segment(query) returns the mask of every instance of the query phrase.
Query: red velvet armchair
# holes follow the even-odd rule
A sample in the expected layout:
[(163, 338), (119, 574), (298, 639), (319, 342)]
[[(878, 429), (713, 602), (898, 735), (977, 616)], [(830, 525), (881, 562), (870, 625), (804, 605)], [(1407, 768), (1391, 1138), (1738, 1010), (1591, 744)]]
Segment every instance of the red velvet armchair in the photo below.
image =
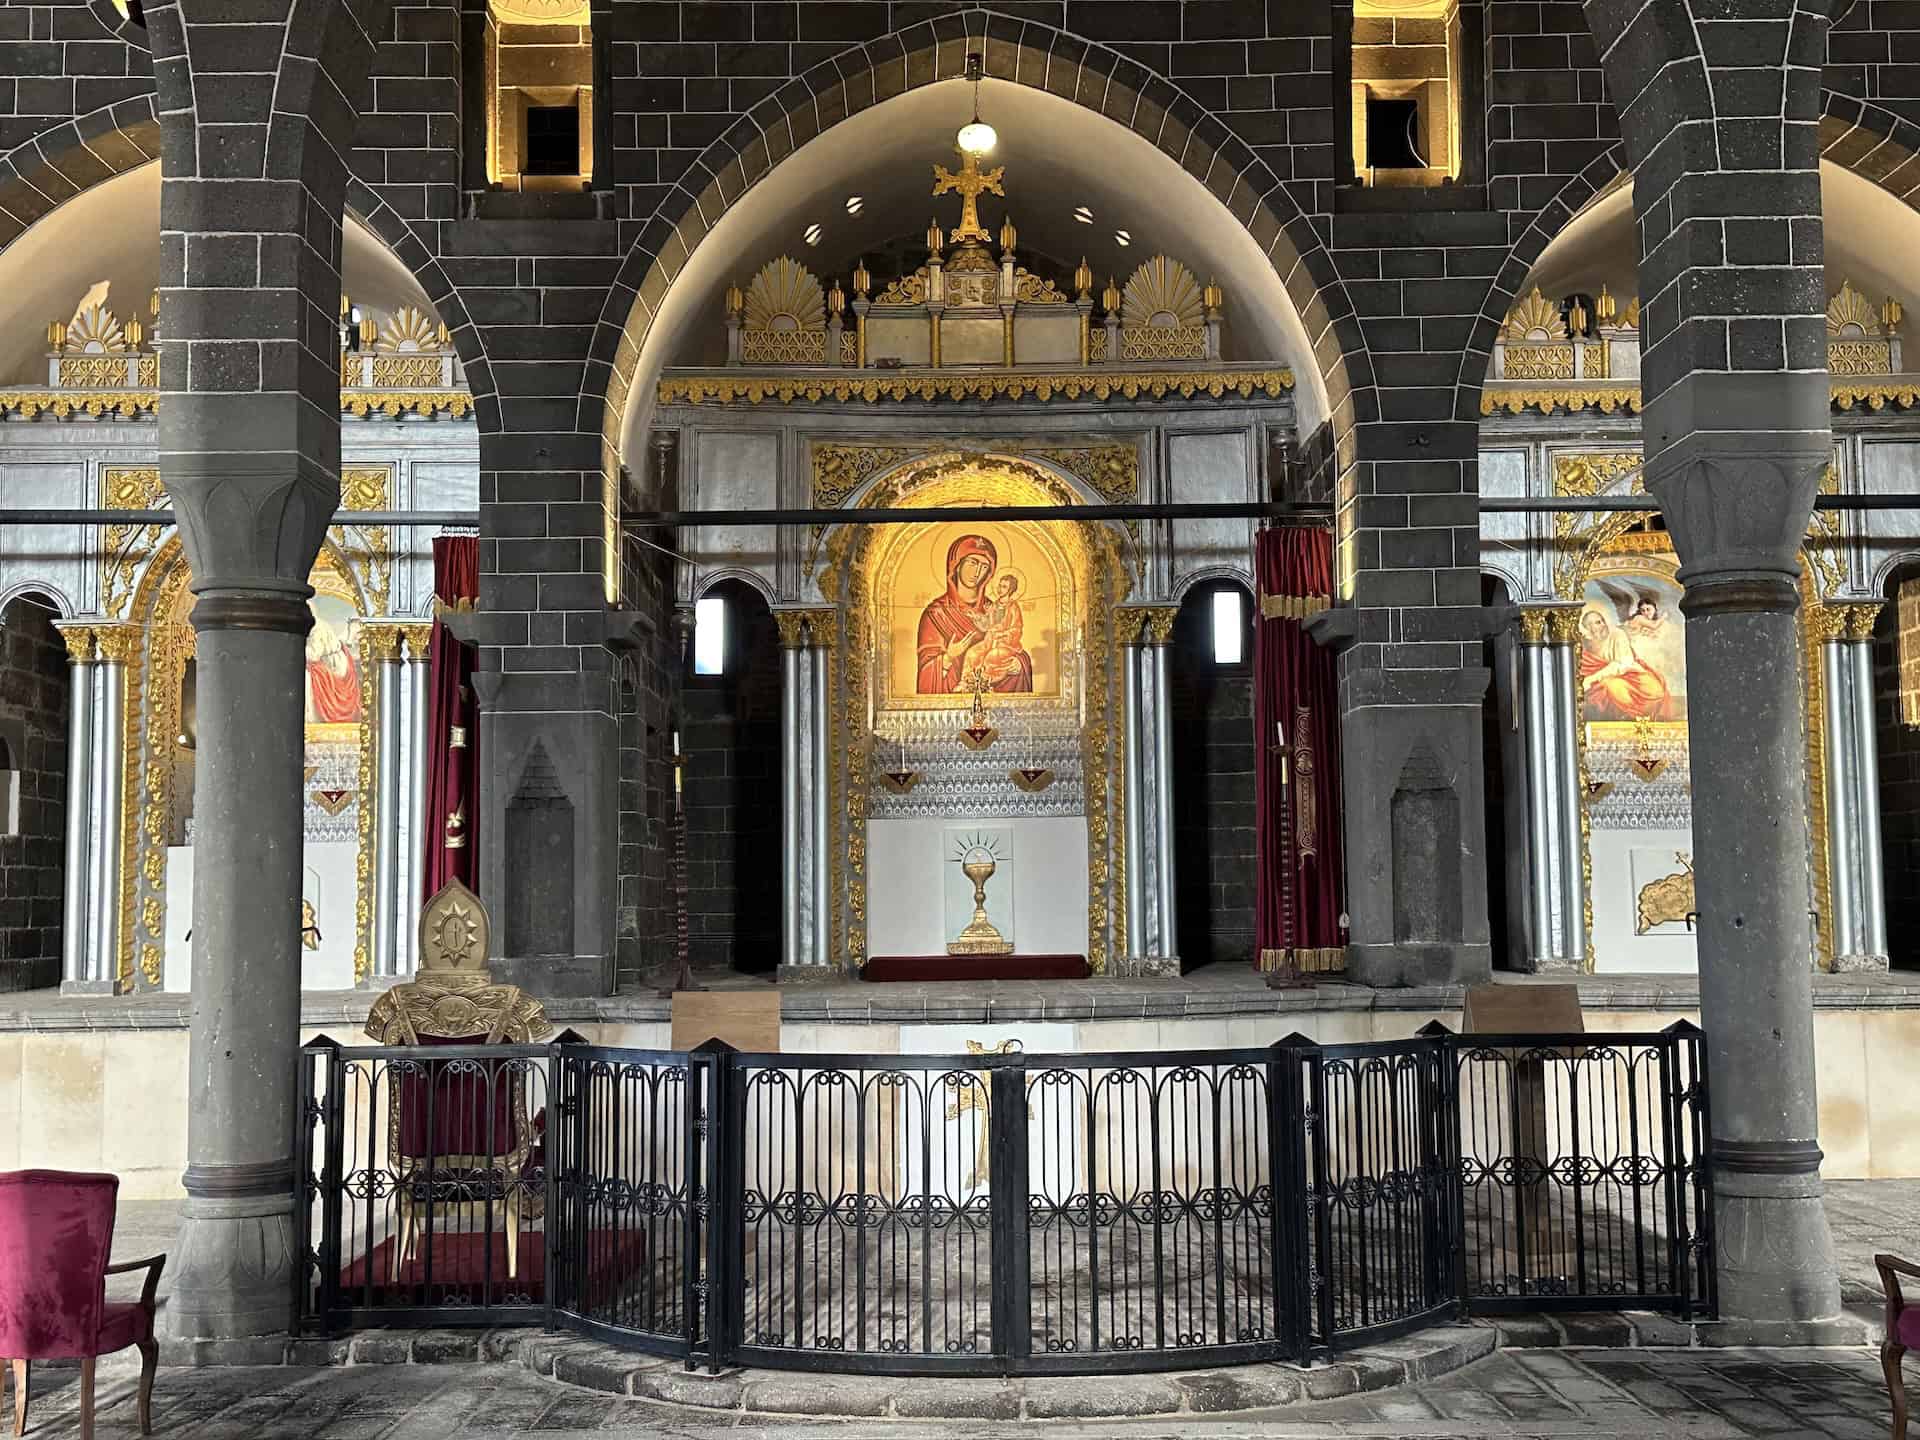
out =
[(1920, 1307), (1909, 1309), (1905, 1303), (1899, 1277), (1920, 1278), (1920, 1267), (1888, 1254), (1875, 1254), (1874, 1261), (1880, 1275), (1886, 1302), (1885, 1331), (1881, 1351), (1883, 1366), (1891, 1400), (1893, 1440), (1905, 1440), (1907, 1429), (1907, 1402), (1901, 1366), (1906, 1350), (1920, 1345)]
[[(114, 1175), (31, 1170), (0, 1174), (0, 1356), (10, 1360), (15, 1393), (14, 1436), (24, 1434), (29, 1402), (29, 1363), (36, 1359), (79, 1358), (81, 1440), (92, 1440), (95, 1359), (137, 1345), (143, 1359), (137, 1406), (142, 1435), (151, 1433), (151, 1388), (159, 1352), (155, 1331), (155, 1293), (166, 1256), (118, 1265), (109, 1264), (119, 1179)], [(105, 1297), (105, 1276), (146, 1269), (144, 1292), (136, 1303), (109, 1303)]]

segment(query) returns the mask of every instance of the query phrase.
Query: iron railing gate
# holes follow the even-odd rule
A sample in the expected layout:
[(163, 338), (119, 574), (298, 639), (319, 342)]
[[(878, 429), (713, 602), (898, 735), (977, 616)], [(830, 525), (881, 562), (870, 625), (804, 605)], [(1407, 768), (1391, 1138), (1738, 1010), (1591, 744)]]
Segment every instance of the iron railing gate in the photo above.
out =
[(1458, 1036), (1436, 1026), (1407, 1041), (1321, 1046), (1296, 1034), (1269, 1048), (1138, 1054), (739, 1055), (715, 1043), (687, 1054), (581, 1045), (342, 1048), (322, 1038), (301, 1051), (298, 1159), (304, 1258), (294, 1303), (297, 1328), (326, 1332), (363, 1324), (548, 1324), (697, 1363), (907, 1374), (1078, 1373), (1310, 1358), (1469, 1313), (1548, 1308), (1641, 1308), (1713, 1313), (1708, 1093), (1700, 1031), (1682, 1023), (1657, 1034)]

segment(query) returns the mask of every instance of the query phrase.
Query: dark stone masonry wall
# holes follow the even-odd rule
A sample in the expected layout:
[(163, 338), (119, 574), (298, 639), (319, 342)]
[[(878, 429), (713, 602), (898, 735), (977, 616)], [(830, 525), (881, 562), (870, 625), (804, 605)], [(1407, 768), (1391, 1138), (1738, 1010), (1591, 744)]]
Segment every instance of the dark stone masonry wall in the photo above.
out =
[(687, 753), (685, 795), (688, 835), (688, 907), (691, 959), (696, 966), (772, 972), (780, 961), (781, 931), (780, 775), (781, 653), (772, 616), (757, 594), (739, 583), (724, 582), (709, 593), (723, 596), (728, 606), (729, 653), (724, 677), (695, 677), (683, 671), (682, 736)]
[(1255, 944), (1254, 919), (1256, 867), (1253, 693), (1250, 626), (1244, 663), (1226, 668), (1215, 663), (1212, 650), (1211, 587), (1190, 594), (1175, 626), (1172, 655), (1178, 949), (1185, 968), (1216, 962), (1253, 963)]
[(53, 611), (25, 596), (0, 611), (0, 739), (6, 746), (5, 767), (17, 772), (19, 830), (0, 835), (0, 991), (34, 989), (58, 984), (61, 970), (69, 683), (66, 645), (52, 625)]
[(1892, 965), (1897, 968), (1920, 968), (1920, 731), (1901, 723), (1898, 698), (1897, 604), (1884, 606), (1874, 636), (1874, 681), (1888, 946)]

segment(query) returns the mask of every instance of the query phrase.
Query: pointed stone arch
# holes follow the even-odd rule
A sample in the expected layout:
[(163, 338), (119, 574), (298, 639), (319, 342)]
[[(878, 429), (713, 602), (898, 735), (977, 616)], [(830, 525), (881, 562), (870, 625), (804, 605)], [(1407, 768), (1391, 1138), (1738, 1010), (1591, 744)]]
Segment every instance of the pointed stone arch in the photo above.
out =
[(913, 89), (964, 76), (968, 50), (981, 51), (987, 78), (1043, 90), (1125, 127), (1169, 156), (1210, 191), (1264, 251), (1302, 319), (1338, 431), (1376, 415), (1372, 370), (1354, 311), (1322, 239), (1287, 188), (1245, 143), (1171, 82), (1117, 51), (1038, 22), (1013, 20), (976, 5), (857, 45), (815, 66), (751, 108), (688, 169), (629, 248), (602, 311), (589, 355), (577, 429), (602, 434), (608, 474), (614, 474), (642, 348), (661, 302), (700, 243), (735, 203), (795, 150), (848, 117)]

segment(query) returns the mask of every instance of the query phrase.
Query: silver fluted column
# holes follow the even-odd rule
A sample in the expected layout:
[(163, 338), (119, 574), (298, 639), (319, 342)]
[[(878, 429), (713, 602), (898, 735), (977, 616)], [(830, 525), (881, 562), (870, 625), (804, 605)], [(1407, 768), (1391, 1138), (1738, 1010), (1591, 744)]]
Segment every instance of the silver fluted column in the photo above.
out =
[(1530, 919), (1529, 960), (1535, 970), (1551, 969), (1558, 958), (1554, 897), (1559, 868), (1559, 849), (1556, 822), (1557, 779), (1554, 773), (1553, 661), (1545, 643), (1547, 615), (1539, 609), (1521, 612), (1522, 699), (1526, 729), (1525, 769), (1527, 784), (1529, 911)]
[(1127, 871), (1125, 900), (1129, 955), (1136, 957), (1151, 953), (1146, 926), (1145, 895), (1149, 873), (1144, 836), (1144, 740), (1141, 727), (1141, 697), (1139, 613), (1127, 611), (1128, 627), (1123, 629), (1120, 653), (1124, 677), (1124, 827)]
[(828, 747), (830, 694), (829, 677), (833, 640), (830, 618), (817, 612), (810, 624), (810, 633), (812, 750), (809, 783), (812, 830), (812, 866), (813, 918), (809, 962), (817, 967), (833, 968), (833, 938), (830, 918), (829, 867), (830, 824), (828, 775), (830, 759)]
[(359, 978), (391, 977), (399, 973), (400, 896), (398, 883), (402, 753), (400, 632), (396, 626), (369, 626), (363, 633), (363, 653), (373, 662), (375, 673), (374, 817), (373, 838), (372, 956), (368, 976)]
[(1159, 892), (1160, 896), (1160, 957), (1171, 963), (1179, 954), (1176, 904), (1173, 758), (1170, 671), (1171, 634), (1177, 610), (1167, 609), (1153, 612), (1145, 623), (1153, 669), (1154, 703), (1153, 717), (1156, 758), (1156, 806)]
[(1879, 605), (1860, 605), (1849, 611), (1847, 652), (1852, 666), (1851, 714), (1854, 730), (1853, 760), (1858, 805), (1856, 833), (1861, 891), (1858, 925), (1862, 954), (1873, 968), (1887, 968), (1890, 964), (1886, 930), (1886, 904), (1880, 809), (1872, 638)]
[(406, 626), (407, 662), (405, 669), (407, 692), (406, 728), (408, 737), (407, 768), (407, 816), (400, 873), (402, 892), (399, 974), (406, 976), (417, 970), (419, 917), (424, 904), (422, 889), (425, 874), (427, 798), (429, 772), (428, 687), (431, 623)]
[(1588, 945), (1585, 906), (1586, 890), (1582, 820), (1585, 801), (1579, 763), (1580, 708), (1574, 656), (1579, 611), (1564, 608), (1549, 616), (1549, 643), (1543, 653), (1543, 668), (1549, 683), (1549, 713), (1558, 735), (1556, 774), (1560, 785), (1556, 818), (1560, 840), (1560, 907), (1564, 940), (1562, 953), (1570, 969), (1585, 970)]
[(1854, 736), (1848, 713), (1852, 674), (1845, 658), (1841, 611), (1830, 606), (1822, 618), (1829, 627), (1820, 647), (1824, 698), (1823, 724), (1826, 754), (1825, 803), (1828, 845), (1829, 911), (1826, 921), (1836, 968), (1856, 968), (1850, 962), (1859, 952), (1854, 889), (1857, 880), (1852, 825), (1856, 812), (1853, 768), (1849, 762)]
[(120, 851), (122, 826), (122, 777), (124, 746), (125, 665), (139, 643), (140, 631), (133, 626), (116, 626), (99, 629), (96, 685), (99, 693), (93, 789), (95, 852), (90, 858), (88, 885), (91, 909), (89, 943), (92, 979), (112, 989), (118, 985)]
[(803, 830), (800, 784), (802, 755), (800, 729), (802, 679), (799, 624), (797, 617), (776, 613), (782, 650), (782, 878), (783, 932), (781, 963), (788, 968), (802, 965), (800, 912), (802, 892), (800, 865)]
[(91, 803), (94, 772), (93, 737), (94, 680), (97, 650), (94, 628), (85, 625), (62, 628), (69, 655), (69, 731), (67, 753), (66, 835), (62, 942), (63, 952), (63, 992), (84, 993), (102, 988), (91, 970), (88, 932), (89, 862), (92, 824)]

